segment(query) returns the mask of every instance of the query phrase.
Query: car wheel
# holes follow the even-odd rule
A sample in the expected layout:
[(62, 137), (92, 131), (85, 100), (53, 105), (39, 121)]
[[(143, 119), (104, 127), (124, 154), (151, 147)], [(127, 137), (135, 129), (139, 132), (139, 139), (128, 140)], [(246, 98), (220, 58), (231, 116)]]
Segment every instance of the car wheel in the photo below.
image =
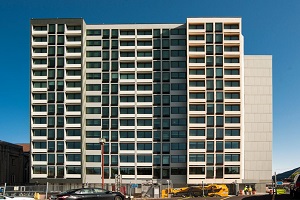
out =
[(122, 200), (124, 199), (120, 196), (116, 196), (115, 195), (114, 200)]

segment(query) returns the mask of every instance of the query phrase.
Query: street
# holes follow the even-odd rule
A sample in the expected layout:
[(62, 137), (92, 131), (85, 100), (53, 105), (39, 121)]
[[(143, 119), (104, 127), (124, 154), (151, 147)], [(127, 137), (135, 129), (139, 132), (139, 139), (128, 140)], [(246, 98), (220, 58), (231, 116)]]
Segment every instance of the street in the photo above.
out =
[(265, 195), (259, 195), (245, 196), (241, 196), (223, 197), (206, 197), (188, 198), (182, 198), (177, 200), (183, 200), (187, 199), (192, 200), (227, 200), (294, 200), (289, 194), (279, 195), (277, 195), (273, 197), (273, 195), (268, 195), (269, 194)]

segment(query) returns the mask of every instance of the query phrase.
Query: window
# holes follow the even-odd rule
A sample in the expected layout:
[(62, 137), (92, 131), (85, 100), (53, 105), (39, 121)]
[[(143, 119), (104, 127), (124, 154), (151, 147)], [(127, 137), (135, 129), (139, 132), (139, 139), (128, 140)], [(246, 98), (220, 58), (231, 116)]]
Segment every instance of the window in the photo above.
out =
[(137, 126), (152, 126), (152, 120), (150, 119), (137, 119)]
[(137, 146), (137, 150), (152, 150), (152, 143), (138, 143)]
[(189, 148), (192, 149), (205, 149), (205, 142), (203, 141), (201, 142), (190, 142), (189, 144)]
[(171, 29), (171, 35), (186, 35), (186, 29)]
[(138, 131), (137, 133), (137, 137), (140, 138), (152, 138), (152, 132), (150, 131)]
[(224, 72), (225, 75), (239, 75), (240, 73), (239, 74), (239, 69), (225, 69)]
[(186, 150), (187, 148), (186, 144), (184, 143), (171, 143), (171, 150)]
[(239, 35), (225, 35), (224, 38), (224, 40), (239, 40)]
[(225, 123), (240, 123), (240, 117), (225, 117)]
[(240, 93), (234, 92), (236, 93), (232, 93), (226, 92), (225, 95), (225, 99), (240, 99)]
[[(137, 44), (139, 46), (152, 46), (152, 41), (138, 41)], [(134, 46), (133, 44), (132, 46)]]
[(239, 87), (240, 85), (240, 81), (225, 81), (225, 87)]
[(86, 43), (87, 46), (101, 46), (101, 40), (87, 40)]
[(135, 85), (120, 85), (120, 91), (134, 91), (135, 89)]
[(100, 138), (101, 134), (100, 131), (86, 131), (86, 138)]
[(135, 108), (120, 108), (120, 114), (134, 114), (135, 112)]
[(67, 129), (66, 131), (66, 135), (69, 136), (81, 136), (81, 130), (79, 129)]
[(87, 57), (101, 57), (101, 51), (87, 51), (86, 54)]
[(152, 161), (152, 155), (137, 155), (137, 162), (144, 163), (151, 163)]
[(240, 111), (240, 105), (234, 104), (230, 105), (225, 105), (225, 111)]
[(186, 114), (187, 112), (187, 108), (185, 107), (171, 107), (171, 113), (174, 114)]
[(137, 110), (137, 114), (152, 114), (152, 108), (142, 107), (138, 107)]
[(240, 154), (225, 154), (225, 161), (228, 162), (236, 162), (240, 161)]
[(192, 63), (204, 63), (205, 61), (205, 59), (203, 58), (189, 58), (189, 62)]
[(81, 142), (66, 142), (67, 149), (81, 149)]
[(186, 51), (184, 50), (171, 50), (171, 56), (174, 57), (186, 57)]
[(152, 102), (152, 96), (137, 96), (137, 102)]
[(224, 63), (239, 63), (239, 58), (224, 58)]
[(87, 84), (86, 87), (86, 91), (101, 91), (101, 84)]
[(33, 169), (33, 174), (47, 174), (47, 166), (34, 166), (32, 167)]
[(135, 46), (135, 41), (120, 41), (120, 46)]
[(204, 104), (200, 105), (196, 105), (190, 104), (189, 109), (191, 111), (205, 111), (205, 105)]
[(46, 124), (46, 117), (33, 117), (33, 124)]
[(134, 143), (120, 143), (120, 150), (134, 150), (135, 149), (134, 145), (135, 147)]
[(171, 163), (186, 163), (187, 161), (186, 156), (184, 155), (171, 155)]
[(239, 166), (236, 166), (232, 167), (225, 167), (225, 174), (240, 174), (240, 167)]
[(239, 46), (225, 46), (224, 49), (225, 52), (239, 52)]
[(143, 52), (139, 51), (141, 52), (137, 52), (137, 57), (151, 57), (152, 56), (152, 52)]
[(100, 143), (86, 143), (86, 150), (100, 150), (101, 149), (100, 145), (101, 147)]
[(204, 35), (190, 35), (189, 38), (189, 40), (204, 40)]
[(47, 42), (47, 37), (33, 37), (33, 41), (36, 42)]
[(66, 167), (67, 174), (81, 174), (81, 166), (77, 166), (71, 167), (73, 166), (70, 166)]
[(47, 143), (45, 142), (33, 142), (33, 148), (36, 149), (46, 149)]
[(205, 87), (205, 81), (190, 81), (189, 84), (190, 87)]
[(67, 25), (67, 29), (70, 30), (81, 30), (81, 26), (79, 25)]
[(45, 154), (33, 154), (33, 160), (36, 161), (47, 161), (47, 155)]
[(81, 117), (67, 117), (66, 122), (67, 120), (67, 124), (81, 124)]
[(120, 174), (125, 175), (135, 175), (135, 168), (129, 167), (121, 167), (120, 170)]
[(190, 46), (189, 49), (190, 52), (204, 52), (204, 46)]
[(120, 57), (135, 57), (135, 52), (129, 52), (131, 51), (127, 52), (120, 52)]
[(33, 129), (33, 136), (46, 136), (46, 129)]
[(224, 29), (239, 29), (239, 24), (224, 24)]
[(120, 119), (120, 126), (135, 126), (135, 120), (133, 119)]
[(192, 136), (205, 136), (205, 130), (203, 129), (190, 129), (189, 132), (190, 132), (189, 135)]
[(134, 138), (134, 132), (132, 131), (120, 131), (120, 138)]
[(186, 44), (186, 40), (184, 39), (171, 39), (171, 46), (185, 46)]
[(120, 79), (135, 79), (135, 74), (133, 73), (122, 73), (124, 74), (120, 74)]
[(81, 41), (81, 36), (68, 36), (67, 39), (68, 41), (75, 42)]
[(135, 30), (120, 30), (120, 35), (135, 35)]
[(87, 102), (101, 102), (101, 96), (87, 96)]
[(189, 161), (192, 162), (205, 162), (205, 154), (189, 154)]
[(189, 174), (203, 174), (204, 176), (205, 172), (205, 167), (189, 167)]
[(229, 141), (225, 141), (225, 149), (239, 149), (240, 147), (240, 142), (236, 141), (231, 141), (233, 142)]
[(205, 97), (205, 93), (204, 92), (201, 92), (197, 93), (190, 93), (189, 96), (190, 99), (204, 99)]
[(101, 120), (99, 119), (86, 119), (86, 125), (89, 126), (101, 126)]
[(171, 101), (174, 102), (186, 102), (187, 98), (186, 99), (186, 95), (171, 95)]
[(135, 97), (133, 96), (120, 96), (120, 102), (134, 102), (135, 101)]
[(226, 129), (225, 132), (225, 136), (240, 136), (240, 129)]
[(101, 34), (101, 30), (99, 29), (87, 29), (86, 33), (88, 37), (89, 36), (100, 36)]
[[(47, 59), (33, 59), (33, 64), (39, 65), (40, 64), (47, 64)], [(51, 64), (51, 66), (52, 66), (52, 65)]]

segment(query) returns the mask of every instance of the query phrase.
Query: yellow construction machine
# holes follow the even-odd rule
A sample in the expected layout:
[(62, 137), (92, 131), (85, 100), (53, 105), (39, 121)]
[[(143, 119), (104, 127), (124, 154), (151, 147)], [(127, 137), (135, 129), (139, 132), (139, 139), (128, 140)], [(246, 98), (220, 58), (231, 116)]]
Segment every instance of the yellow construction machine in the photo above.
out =
[(171, 196), (174, 197), (193, 197), (208, 196), (212, 197), (214, 196), (227, 197), (229, 192), (228, 187), (224, 184), (210, 184), (203, 187), (201, 186), (193, 186), (178, 188), (171, 188), (162, 190), (162, 198), (167, 198)]

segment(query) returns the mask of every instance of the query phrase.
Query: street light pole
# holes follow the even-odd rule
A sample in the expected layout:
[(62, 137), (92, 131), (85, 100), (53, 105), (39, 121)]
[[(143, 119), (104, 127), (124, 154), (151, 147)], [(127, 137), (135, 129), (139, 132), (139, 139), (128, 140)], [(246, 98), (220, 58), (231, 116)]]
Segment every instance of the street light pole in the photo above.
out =
[(168, 192), (167, 193), (168, 197), (166, 198), (169, 198), (169, 180), (167, 180), (167, 190)]
[(100, 138), (99, 144), (100, 142), (101, 146), (101, 161), (102, 165), (101, 169), (102, 173), (101, 171), (102, 177), (102, 187), (104, 190), (104, 144), (106, 143), (106, 139), (104, 138)]

